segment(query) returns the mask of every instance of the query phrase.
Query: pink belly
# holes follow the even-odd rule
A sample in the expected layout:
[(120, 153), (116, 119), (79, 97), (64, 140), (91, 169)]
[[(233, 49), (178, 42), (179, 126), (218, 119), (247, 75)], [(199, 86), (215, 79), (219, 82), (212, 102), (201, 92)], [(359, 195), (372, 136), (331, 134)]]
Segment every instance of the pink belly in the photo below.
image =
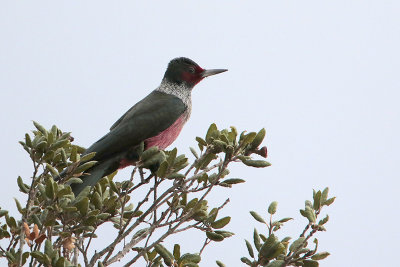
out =
[[(153, 146), (157, 146), (158, 148), (163, 150), (173, 143), (176, 139), (181, 131), (189, 116), (187, 114), (183, 114), (182, 116), (177, 119), (177, 121), (168, 128), (156, 136), (149, 138), (145, 140), (145, 149), (147, 149)], [(135, 163), (135, 161), (124, 159), (120, 161), (119, 169), (122, 169), (128, 166), (136, 164)]]
[(156, 146), (160, 149), (162, 149), (162, 150), (166, 148), (174, 142), (178, 136), (187, 120), (187, 115), (183, 115), (177, 119), (178, 120), (168, 128), (156, 136), (149, 138), (145, 141), (146, 148), (153, 147), (151, 146)]

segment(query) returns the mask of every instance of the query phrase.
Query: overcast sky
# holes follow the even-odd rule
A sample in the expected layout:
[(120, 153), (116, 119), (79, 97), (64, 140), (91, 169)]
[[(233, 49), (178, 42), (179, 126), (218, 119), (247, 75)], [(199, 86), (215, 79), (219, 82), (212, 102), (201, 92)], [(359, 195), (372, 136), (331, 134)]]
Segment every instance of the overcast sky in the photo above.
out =
[[(267, 131), (266, 143), (272, 166), (266, 169), (251, 169), (238, 165), (231, 169), (231, 177), (243, 177), (248, 181), (229, 190), (221, 190), (209, 196), (213, 203), (221, 204), (228, 195), (231, 201), (222, 214), (234, 217), (227, 229), (237, 234), (225, 242), (211, 245), (206, 249), (201, 266), (214, 266), (217, 258), (230, 266), (241, 266), (240, 257), (248, 255), (243, 239), (251, 239), (254, 225), (262, 232), (266, 230), (249, 216), (249, 209), (265, 214), (268, 203), (278, 201), (278, 217), (296, 217), (279, 236), (297, 236), (306, 223), (298, 211), (312, 194), (312, 190), (329, 186), (331, 194), (337, 196), (336, 202), (325, 211), (331, 216), (325, 232), (319, 234), (320, 250), (332, 253), (320, 266), (393, 266), (398, 252), (399, 229), (400, 99), (399, 89), (400, 53), (400, 2), (387, 0), (283, 1), (121, 1), (2, 1), (0, 11), (0, 47), (1, 131), (0, 135), (2, 182), (0, 189), (1, 207), (16, 213), (13, 197), (23, 198), (15, 183), (18, 174), (28, 181), (32, 166), (25, 152), (17, 142), (33, 128), (32, 119), (49, 128), (55, 124), (65, 131), (71, 131), (79, 145), (88, 146), (107, 132), (109, 128), (125, 111), (159, 85), (169, 60), (179, 56), (189, 57), (205, 68), (229, 68), (228, 72), (204, 80), (193, 90), (193, 110), (191, 118), (174, 144), (181, 152), (189, 153), (188, 146), (195, 146), (194, 137), (205, 134), (210, 123), (215, 122), (221, 129), (234, 125), (240, 130), (258, 130), (264, 126)], [(188, 243), (183, 252), (194, 252), (199, 246)]]

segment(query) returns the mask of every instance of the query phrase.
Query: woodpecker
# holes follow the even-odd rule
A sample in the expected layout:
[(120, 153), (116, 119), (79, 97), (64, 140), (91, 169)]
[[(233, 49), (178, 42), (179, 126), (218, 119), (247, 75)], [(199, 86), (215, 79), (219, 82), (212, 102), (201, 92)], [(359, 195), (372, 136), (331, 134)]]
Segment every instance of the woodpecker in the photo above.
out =
[(83, 154), (97, 152), (92, 160), (97, 161), (96, 165), (86, 171), (87, 175), (82, 176), (83, 183), (79, 184), (72, 184), (72, 189), (75, 195), (79, 194), (86, 186), (94, 186), (101, 178), (110, 174), (117, 170), (134, 164), (138, 159), (135, 152), (138, 146), (144, 141), (145, 150), (156, 145), (159, 149), (165, 149), (175, 141), (190, 116), (192, 107), (191, 98), (191, 93), (194, 86), (207, 77), (227, 71), (227, 69), (204, 69), (192, 60), (181, 56), (170, 61), (161, 83), (159, 87), (154, 90), (148, 95), (132, 107), (119, 119), (111, 126), (110, 131), (87, 149)]

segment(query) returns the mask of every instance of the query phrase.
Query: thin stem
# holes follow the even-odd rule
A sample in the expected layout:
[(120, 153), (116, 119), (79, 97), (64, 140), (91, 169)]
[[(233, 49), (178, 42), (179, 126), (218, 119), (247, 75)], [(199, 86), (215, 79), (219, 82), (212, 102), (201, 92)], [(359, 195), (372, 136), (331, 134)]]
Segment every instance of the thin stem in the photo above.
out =
[(201, 249), (200, 250), (199, 254), (201, 257), (201, 255), (205, 248), (211, 241), (212, 240), (210, 240), (207, 238), (206, 238), (204, 243)]
[(41, 161), (40, 161), (36, 164), (34, 160), (33, 161), (34, 170), (33, 172), (31, 185), (29, 189), (28, 196), (27, 205), (26, 203), (25, 214), (22, 215), (21, 223), (22, 221), (19, 239), (19, 249), (18, 266), (22, 266), (22, 261), (23, 247), (25, 243), (25, 233), (23, 225), (24, 221), (25, 223), (30, 214), (31, 208), (33, 204), (33, 200), (36, 194), (36, 189), (35, 191), (34, 185), (36, 181), (36, 176), (38, 172), (39, 167), (41, 163)]

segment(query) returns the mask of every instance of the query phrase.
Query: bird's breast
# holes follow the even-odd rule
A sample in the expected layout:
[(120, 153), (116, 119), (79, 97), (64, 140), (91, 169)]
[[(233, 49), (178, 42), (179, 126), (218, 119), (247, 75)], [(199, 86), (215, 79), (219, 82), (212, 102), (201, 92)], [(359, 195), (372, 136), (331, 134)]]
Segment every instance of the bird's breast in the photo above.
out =
[(175, 141), (182, 129), (184, 125), (187, 121), (189, 119), (190, 113), (191, 112), (186, 112), (180, 116), (174, 123), (162, 132), (155, 136), (147, 139), (145, 141), (146, 148), (153, 147), (151, 146), (156, 146), (160, 149), (165, 149)]

